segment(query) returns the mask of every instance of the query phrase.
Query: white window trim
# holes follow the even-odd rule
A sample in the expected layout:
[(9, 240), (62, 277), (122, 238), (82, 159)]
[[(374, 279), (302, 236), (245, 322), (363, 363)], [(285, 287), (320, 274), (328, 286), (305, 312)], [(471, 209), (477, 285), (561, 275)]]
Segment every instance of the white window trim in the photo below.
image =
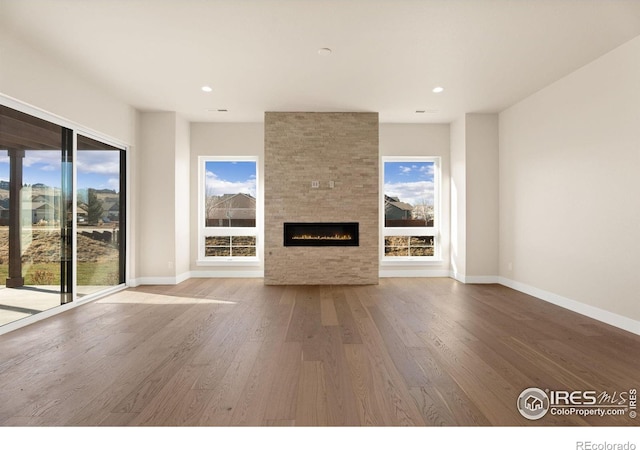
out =
[[(258, 156), (198, 156), (198, 256), (196, 262), (198, 266), (260, 266), (262, 261), (263, 237), (263, 204), (260, 180), (260, 162)], [(204, 206), (206, 193), (204, 188), (206, 176), (206, 162), (217, 162), (244, 161), (256, 163), (256, 227), (205, 227), (205, 213)], [(233, 235), (256, 236), (256, 257), (235, 257), (205, 256), (205, 237), (210, 236), (234, 236)]]
[[(441, 198), (442, 194), (441, 177), (441, 157), (433, 156), (384, 156), (381, 157), (380, 184), (380, 191), (379, 207), (380, 217), (379, 221), (380, 225), (380, 261), (381, 265), (421, 265), (437, 264), (442, 262), (442, 238), (440, 229), (442, 220), (441, 211)], [(384, 168), (386, 162), (434, 162), (434, 227), (385, 227), (384, 178)], [(399, 256), (387, 257), (384, 255), (385, 245), (385, 236), (434, 236), (434, 256)]]

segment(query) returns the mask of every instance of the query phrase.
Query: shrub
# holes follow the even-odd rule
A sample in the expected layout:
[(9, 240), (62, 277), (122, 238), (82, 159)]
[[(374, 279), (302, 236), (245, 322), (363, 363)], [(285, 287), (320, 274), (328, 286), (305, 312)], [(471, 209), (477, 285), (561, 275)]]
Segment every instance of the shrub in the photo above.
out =
[(47, 270), (36, 270), (32, 275), (32, 280), (34, 285), (53, 285), (55, 280), (55, 275), (51, 271)]

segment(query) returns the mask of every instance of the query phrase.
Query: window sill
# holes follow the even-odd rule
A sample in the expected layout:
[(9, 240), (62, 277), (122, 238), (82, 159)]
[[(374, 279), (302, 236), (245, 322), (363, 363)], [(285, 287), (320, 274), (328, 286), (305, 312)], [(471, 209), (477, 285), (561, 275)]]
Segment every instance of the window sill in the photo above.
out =
[(261, 262), (259, 258), (252, 258), (254, 257), (240, 259), (236, 258), (231, 258), (219, 257), (217, 258), (198, 259), (196, 262), (196, 266), (229, 266), (252, 267), (257, 267), (261, 266)]

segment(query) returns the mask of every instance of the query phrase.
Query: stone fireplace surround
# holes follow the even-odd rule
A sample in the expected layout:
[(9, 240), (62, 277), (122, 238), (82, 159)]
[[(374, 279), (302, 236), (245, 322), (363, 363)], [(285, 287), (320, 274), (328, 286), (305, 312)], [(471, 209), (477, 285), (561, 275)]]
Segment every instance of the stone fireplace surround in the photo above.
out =
[[(378, 284), (379, 236), (379, 198), (378, 113), (364, 113), (266, 112), (265, 117), (265, 160), (264, 164), (265, 220), (265, 283), (275, 285), (298, 284)], [(359, 246), (339, 247), (284, 247), (283, 242), (284, 222), (359, 222)], [(317, 187), (312, 187), (315, 180)]]

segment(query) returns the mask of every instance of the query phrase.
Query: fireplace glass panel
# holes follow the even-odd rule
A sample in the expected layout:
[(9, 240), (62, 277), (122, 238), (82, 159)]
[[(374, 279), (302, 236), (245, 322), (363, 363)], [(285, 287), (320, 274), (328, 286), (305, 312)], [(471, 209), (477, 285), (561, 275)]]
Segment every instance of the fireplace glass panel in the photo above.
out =
[(352, 222), (327, 222), (325, 223), (284, 223), (284, 246), (359, 246), (359, 224)]

